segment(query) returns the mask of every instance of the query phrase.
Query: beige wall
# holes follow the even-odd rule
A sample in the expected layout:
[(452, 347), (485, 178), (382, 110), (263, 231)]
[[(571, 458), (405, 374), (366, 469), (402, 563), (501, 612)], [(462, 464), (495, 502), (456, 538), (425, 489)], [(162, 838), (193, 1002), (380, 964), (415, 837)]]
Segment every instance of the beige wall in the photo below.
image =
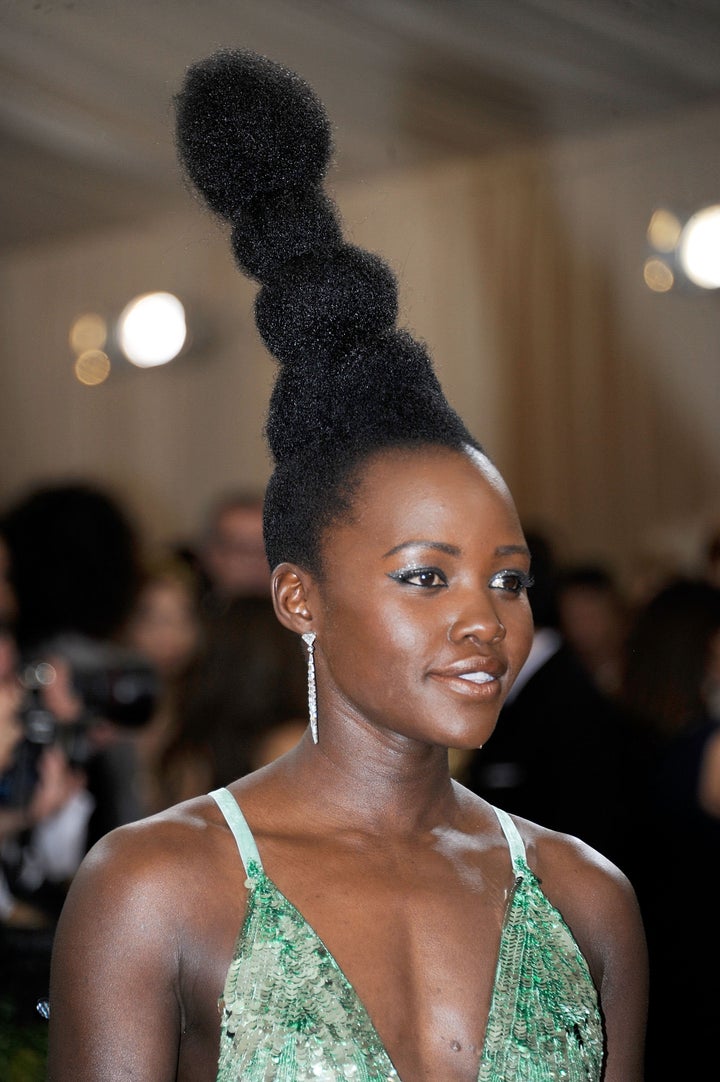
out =
[[(550, 527), (568, 556), (610, 558), (629, 576), (636, 554), (647, 546), (669, 546), (691, 560), (717, 506), (720, 489), (720, 294), (652, 296), (641, 281), (647, 219), (657, 202), (689, 207), (720, 198), (719, 110), (702, 110), (642, 130), (385, 179), (335, 192), (351, 239), (384, 254), (400, 276), (403, 320), (430, 344), (448, 396), (508, 476), (525, 519)], [(127, 499), (153, 542), (193, 533), (210, 499), (228, 487), (261, 486), (269, 473), (261, 432), (273, 371), (251, 321), (253, 287), (234, 270), (224, 238), (213, 221), (188, 202), (187, 211), (131, 230), (9, 253), (0, 260), (1, 383), (0, 388), (0, 504), (5, 504), (31, 483), (68, 474), (99, 479)], [(131, 295), (163, 287), (186, 297), (212, 328), (213, 338), (202, 350), (163, 370), (118, 370), (105, 385), (90, 390), (74, 382), (66, 331), (74, 315), (85, 308), (115, 314)]]

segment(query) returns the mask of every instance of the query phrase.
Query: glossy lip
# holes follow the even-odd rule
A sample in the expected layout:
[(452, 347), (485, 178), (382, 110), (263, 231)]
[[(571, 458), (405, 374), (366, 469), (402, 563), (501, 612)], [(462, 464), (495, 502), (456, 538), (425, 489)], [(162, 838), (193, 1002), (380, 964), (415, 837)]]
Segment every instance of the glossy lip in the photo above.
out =
[[(496, 698), (502, 691), (502, 678), (507, 671), (507, 667), (497, 659), (489, 657), (475, 657), (458, 662), (445, 668), (430, 671), (429, 676), (433, 680), (444, 684), (454, 691), (473, 698)], [(487, 678), (480, 682), (470, 679), (473, 674), (481, 674)]]

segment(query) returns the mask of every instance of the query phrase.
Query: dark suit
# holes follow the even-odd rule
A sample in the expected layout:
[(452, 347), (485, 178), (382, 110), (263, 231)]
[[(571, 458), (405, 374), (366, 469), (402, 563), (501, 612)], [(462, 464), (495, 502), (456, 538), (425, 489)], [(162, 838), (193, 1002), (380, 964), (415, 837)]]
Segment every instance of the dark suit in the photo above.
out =
[(629, 817), (633, 817), (642, 755), (633, 732), (615, 706), (597, 690), (571, 652), (563, 646), (533, 674), (514, 699), (502, 709), (496, 730), (483, 749), (475, 753), (469, 768), (468, 786), (494, 804), (544, 826), (578, 836), (623, 866)]

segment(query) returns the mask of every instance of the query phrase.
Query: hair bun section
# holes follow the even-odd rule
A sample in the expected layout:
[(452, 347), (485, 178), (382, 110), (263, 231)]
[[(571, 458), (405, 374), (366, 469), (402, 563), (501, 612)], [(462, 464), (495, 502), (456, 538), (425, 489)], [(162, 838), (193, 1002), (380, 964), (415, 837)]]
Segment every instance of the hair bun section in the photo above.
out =
[(331, 127), (319, 98), (301, 77), (269, 59), (247, 51), (222, 50), (188, 68), (182, 90), (175, 96), (177, 150), (188, 174), (212, 210), (230, 220), (257, 197), (291, 187), (319, 187), (332, 155)]
[(307, 358), (315, 362), (331, 356), (341, 357), (361, 339), (375, 339), (394, 326), (398, 313), (396, 279), (388, 267), (379, 257), (351, 245), (345, 245), (330, 254), (311, 255), (284, 266), (282, 276), (266, 284), (257, 295), (255, 309), (257, 327), (268, 349), (282, 364)]
[(312, 252), (327, 253), (343, 244), (336, 207), (319, 187), (306, 190), (288, 189), (257, 201), (236, 219), (232, 234), (232, 247), (237, 264), (244, 273), (265, 283), (279, 272), (284, 263), (304, 256)]
[(393, 330), (357, 348), (342, 359), (327, 357), (317, 362), (310, 358), (299, 363), (282, 367), (273, 391), (266, 429), (268, 443), (277, 464), (312, 461), (319, 465), (325, 458), (334, 459), (351, 449), (352, 455), (377, 446), (407, 445), (419, 442), (455, 444), (469, 438), (462, 422), (446, 401), (425, 347), (405, 331)]

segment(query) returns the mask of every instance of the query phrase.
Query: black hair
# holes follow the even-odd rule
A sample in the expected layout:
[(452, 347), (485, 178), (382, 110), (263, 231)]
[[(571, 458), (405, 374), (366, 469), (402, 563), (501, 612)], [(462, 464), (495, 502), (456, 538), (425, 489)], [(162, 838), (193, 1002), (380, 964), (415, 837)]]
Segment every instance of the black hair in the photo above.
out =
[(10, 580), (18, 601), (17, 638), (22, 650), (27, 652), (60, 634), (72, 632), (102, 639), (110, 638), (118, 632), (133, 606), (140, 581), (139, 544), (135, 528), (123, 507), (107, 492), (89, 483), (77, 482), (58, 482), (36, 488), (20, 499), (5, 515), (0, 523), (0, 532), (6, 541), (10, 555)]
[(425, 346), (397, 327), (397, 280), (380, 258), (345, 242), (337, 210), (322, 187), (332, 152), (331, 130), (325, 111), (312, 89), (296, 74), (255, 53), (223, 50), (191, 67), (176, 98), (177, 148), (187, 174), (210, 208), (232, 224), (232, 248), (240, 269), (261, 284), (255, 303), (256, 324), (265, 343), (280, 364), (265, 429), (275, 468), (264, 497), (264, 537), (271, 568), (287, 559), (319, 574), (321, 537), (329, 525), (350, 511), (361, 464), (385, 448), (416, 448), (433, 444), (460, 451), (469, 446), (480, 449), (444, 396)]

